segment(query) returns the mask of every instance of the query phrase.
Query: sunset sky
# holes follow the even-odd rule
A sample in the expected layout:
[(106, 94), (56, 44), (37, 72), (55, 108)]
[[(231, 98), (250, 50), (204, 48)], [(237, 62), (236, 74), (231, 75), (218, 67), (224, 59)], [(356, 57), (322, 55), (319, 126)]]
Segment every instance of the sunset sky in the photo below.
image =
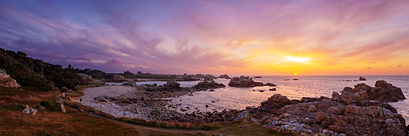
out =
[(131, 0), (97, 0), (93, 1), (51, 0), (0, 0), (0, 47), (5, 49), (24, 52), (30, 57), (66, 67), (70, 64), (74, 67), (82, 69), (86, 68), (97, 69), (107, 72), (140, 71), (161, 74), (195, 74), (199, 73), (239, 75), (293, 75), (297, 73), (301, 75), (409, 75), (409, 0), (349, 0), (293, 0), (264, 0), (173, 0), (156, 1), (152, 0), (141, 1)]

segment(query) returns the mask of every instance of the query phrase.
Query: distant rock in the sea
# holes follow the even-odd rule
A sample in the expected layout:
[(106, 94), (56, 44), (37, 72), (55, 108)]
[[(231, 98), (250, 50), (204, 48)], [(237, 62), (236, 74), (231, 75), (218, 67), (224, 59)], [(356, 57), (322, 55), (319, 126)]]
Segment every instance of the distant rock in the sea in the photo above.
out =
[(363, 77), (359, 77), (359, 81), (366, 81), (367, 79)]
[(220, 75), (219, 78), (231, 79), (231, 77), (230, 77), (226, 74), (222, 75)]
[(295, 78), (292, 80), (300, 80), (296, 78)]
[(253, 78), (263, 78), (260, 76), (256, 76)]
[(10, 77), (11, 76), (7, 74), (5, 70), (0, 69), (0, 86), (9, 87), (15, 87), (13, 88), (21, 87), (17, 82), (16, 80)]
[(261, 82), (256, 82), (252, 80), (253, 79), (248, 76), (243, 76), (239, 77), (233, 77), (230, 81), (228, 85), (232, 87), (248, 87), (265, 86), (276, 86), (276, 85), (272, 83), (268, 83), (264, 84)]
[(216, 83), (213, 79), (204, 79), (204, 81), (200, 82), (192, 88), (207, 90), (208, 89), (222, 88), (226, 87), (225, 85), (220, 83)]

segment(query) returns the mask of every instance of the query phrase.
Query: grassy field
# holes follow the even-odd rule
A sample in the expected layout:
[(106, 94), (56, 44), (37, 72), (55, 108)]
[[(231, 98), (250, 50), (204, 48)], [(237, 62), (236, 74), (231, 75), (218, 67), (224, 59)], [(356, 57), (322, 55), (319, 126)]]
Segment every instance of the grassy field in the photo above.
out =
[[(268, 135), (279, 136), (292, 134), (282, 134), (265, 127), (257, 125), (246, 120), (234, 122), (228, 122), (208, 124), (198, 123), (193, 124), (185, 123), (171, 123), (145, 122), (132, 119), (116, 118), (93, 109), (93, 108), (81, 105), (72, 101), (67, 103), (72, 107), (66, 106), (67, 112), (65, 113), (48, 107), (44, 110), (39, 109), (41, 101), (48, 101), (54, 104), (57, 99), (56, 96), (62, 93), (57, 91), (45, 92), (40, 92), (30, 91), (13, 88), (0, 87), (0, 135), (153, 135), (174, 136), (178, 135), (193, 136), (203, 136), (220, 134), (225, 135), (235, 135), (239, 136), (250, 135)], [(21, 112), (24, 108), (26, 104), (39, 110), (37, 115), (25, 114)], [(109, 119), (102, 118), (91, 115), (85, 112), (91, 112), (97, 115), (102, 116)], [(71, 96), (79, 96), (83, 93), (75, 92)]]

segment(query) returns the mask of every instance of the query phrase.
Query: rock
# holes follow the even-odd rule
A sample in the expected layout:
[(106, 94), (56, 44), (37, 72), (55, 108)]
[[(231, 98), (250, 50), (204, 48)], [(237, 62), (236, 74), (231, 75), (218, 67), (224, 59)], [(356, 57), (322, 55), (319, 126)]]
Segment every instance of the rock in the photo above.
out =
[(299, 119), (300, 121), (301, 122), (307, 124), (312, 124), (313, 122), (313, 120), (309, 118), (303, 118)]
[[(153, 115), (159, 115), (160, 113), (160, 111), (158, 110), (152, 110), (150, 114)], [(182, 110), (182, 109), (181, 108), (181, 110)]]
[(335, 92), (332, 93), (332, 98), (331, 99), (335, 101), (341, 101), (341, 95), (340, 97), (339, 93)]
[(289, 104), (290, 102), (290, 100), (285, 96), (280, 95), (282, 94), (274, 94), (272, 97), (268, 98), (268, 100), (267, 101), (262, 103), (262, 105), (268, 105), (270, 107), (278, 109), (284, 106)]
[(330, 107), (325, 111), (330, 114), (340, 115), (344, 114), (346, 108), (342, 106), (333, 106), (335, 107)]
[(219, 78), (231, 79), (231, 77), (230, 77), (226, 74), (222, 75), (220, 75)]
[(358, 106), (348, 105), (346, 107), (346, 113), (349, 113), (357, 115), (363, 115), (364, 113), (364, 112), (361, 107)]
[(1, 69), (0, 70), (0, 84), (1, 82), (0, 86), (9, 87), (11, 87), (16, 88), (21, 87), (17, 82), (16, 80), (10, 77), (11, 76), (7, 74), (5, 70)]
[(60, 104), (61, 110), (63, 113), (66, 113), (66, 110), (63, 104)]
[(351, 98), (353, 98), (353, 94), (349, 91), (348, 90), (346, 91), (342, 91), (341, 100), (341, 102), (347, 105), (351, 103), (353, 99)]
[(180, 110), (183, 112), (187, 111), (187, 109), (181, 108)]
[(97, 102), (108, 102), (108, 101), (105, 97), (107, 96), (97, 96), (99, 97), (95, 97), (94, 100)]
[(324, 112), (318, 112), (314, 118), (315, 123), (316, 122), (320, 122), (324, 120), (327, 116)]
[(265, 92), (265, 90), (259, 90), (259, 92)]
[(27, 105), (26, 104), (26, 108), (21, 112), (28, 114), (30, 114), (31, 113), (34, 117), (36, 115), (37, 111), (36, 109), (32, 108)]
[(113, 78), (113, 80), (118, 82), (119, 81), (124, 81), (125, 79), (123, 76), (119, 75), (114, 75)]
[(275, 84), (271, 83), (268, 83), (264, 84), (264, 86), (268, 86), (272, 87), (277, 86)]
[(232, 121), (235, 121), (243, 119), (250, 117), (249, 113), (247, 111), (243, 111)]
[(314, 105), (310, 105), (308, 109), (308, 112), (313, 112), (317, 111), (317, 107)]
[(225, 87), (225, 85), (220, 83), (216, 83), (213, 79), (204, 79), (204, 81), (200, 82), (192, 88), (207, 90), (208, 89), (223, 88)]
[(366, 78), (362, 77), (359, 77), (359, 81), (366, 81)]
[(396, 101), (406, 99), (404, 95), (403, 94), (401, 89), (397, 87), (392, 85), (393, 84), (388, 83), (384, 80), (378, 80), (377, 82), (376, 80), (375, 86), (370, 92), (369, 94), (368, 92), (369, 99), (374, 100), (376, 100), (382, 102)]
[(174, 79), (168, 79), (166, 85), (168, 87), (176, 88), (180, 88), (180, 83), (176, 82), (176, 80)]
[(263, 78), (260, 76), (256, 76), (253, 78)]
[(44, 106), (40, 106), (39, 109), (44, 110), (45, 110), (45, 107)]
[(270, 91), (276, 91), (276, 88), (272, 88), (270, 89), (268, 90)]
[(260, 82), (255, 82), (249, 77), (242, 76), (240, 77), (233, 77), (230, 81), (228, 85), (232, 87), (248, 87), (263, 86), (264, 84)]

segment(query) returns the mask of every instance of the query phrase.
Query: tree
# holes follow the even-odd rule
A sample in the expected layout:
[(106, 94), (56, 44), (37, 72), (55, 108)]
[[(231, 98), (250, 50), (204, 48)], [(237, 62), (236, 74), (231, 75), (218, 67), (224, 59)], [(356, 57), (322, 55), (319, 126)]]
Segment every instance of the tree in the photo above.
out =
[(124, 74), (125, 75), (133, 75), (133, 73), (129, 71), (125, 71)]

